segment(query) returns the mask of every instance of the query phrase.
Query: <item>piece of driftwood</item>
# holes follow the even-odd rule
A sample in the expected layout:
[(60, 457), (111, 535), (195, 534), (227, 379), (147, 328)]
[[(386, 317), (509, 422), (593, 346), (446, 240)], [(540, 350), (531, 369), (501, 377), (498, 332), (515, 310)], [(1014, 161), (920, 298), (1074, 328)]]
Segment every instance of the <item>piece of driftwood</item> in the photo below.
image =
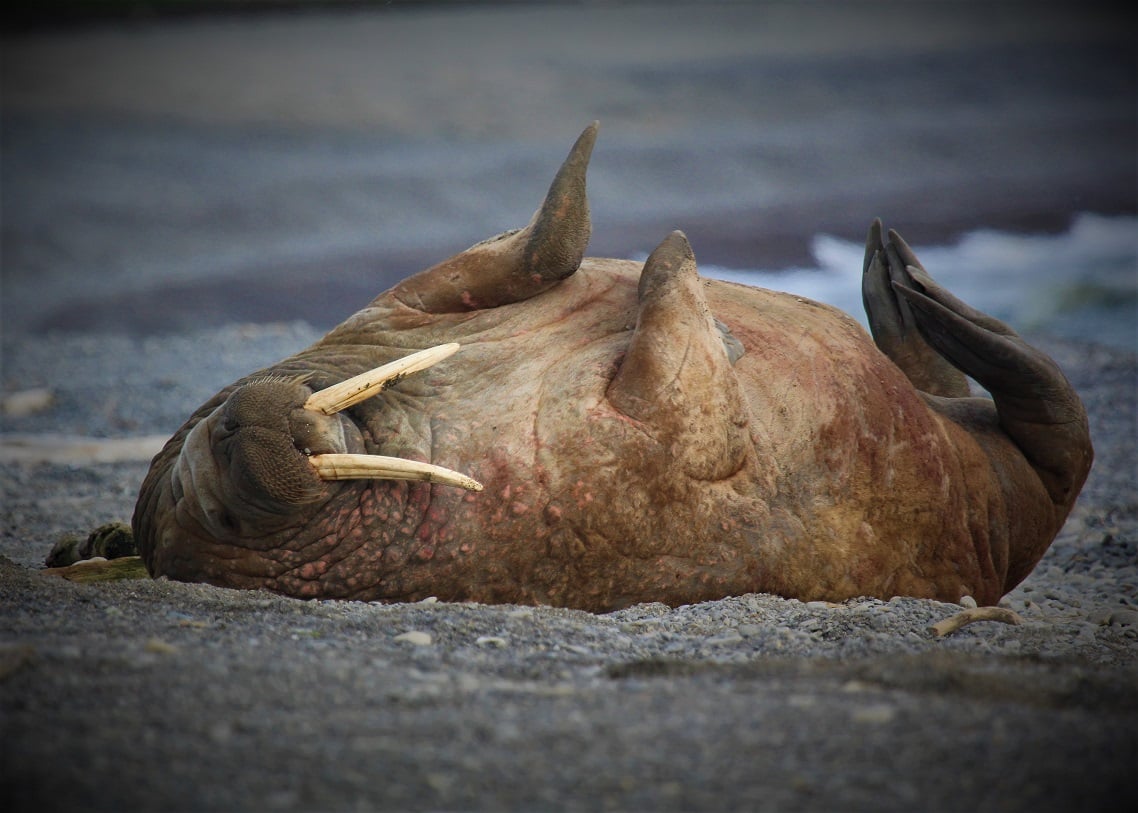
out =
[(1012, 625), (1019, 625), (1023, 623), (1022, 617), (1010, 609), (999, 607), (987, 606), (967, 609), (933, 625), (929, 629), (938, 637), (944, 637), (956, 631), (969, 624), (980, 621), (995, 621)]

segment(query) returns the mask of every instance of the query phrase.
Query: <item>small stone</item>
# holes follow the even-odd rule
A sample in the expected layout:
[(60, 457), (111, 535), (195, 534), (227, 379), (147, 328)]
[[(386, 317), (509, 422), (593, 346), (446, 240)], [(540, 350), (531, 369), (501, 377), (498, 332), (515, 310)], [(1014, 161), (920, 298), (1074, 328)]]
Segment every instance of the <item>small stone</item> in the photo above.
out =
[(888, 723), (892, 721), (896, 715), (896, 710), (893, 706), (885, 704), (874, 704), (854, 709), (851, 713), (851, 721), (857, 723), (880, 725)]
[(176, 654), (179, 651), (177, 647), (162, 640), (157, 638), (150, 638), (146, 643), (144, 648), (146, 652), (157, 654), (166, 655)]
[(421, 631), (412, 630), (395, 636), (393, 640), (397, 642), (406, 642), (416, 646), (428, 646), (432, 644), (433, 640), (431, 634)]
[(706, 643), (713, 646), (728, 645), (732, 645), (740, 643), (745, 639), (735, 630), (731, 630), (706, 639)]
[(736, 630), (744, 637), (754, 637), (762, 634), (764, 628), (760, 625), (754, 624), (742, 624)]
[(1077, 643), (1093, 644), (1096, 640), (1096, 631), (1097, 627), (1093, 624), (1080, 624), (1076, 638)]
[(46, 410), (54, 403), (54, 393), (48, 388), (34, 388), (6, 394), (0, 398), (0, 410), (3, 414), (13, 418), (26, 417)]
[(476, 645), (481, 646), (504, 648), (508, 645), (507, 639), (497, 636), (480, 636), (475, 641)]
[(1100, 608), (1090, 613), (1087, 617), (1088, 621), (1092, 624), (1100, 626), (1108, 626), (1112, 615), (1112, 611), (1108, 609), (1104, 609)]
[(593, 656), (595, 655), (594, 651), (586, 647), (572, 644), (565, 644), (561, 646), (565, 651), (584, 656)]
[(1138, 626), (1138, 611), (1130, 610), (1114, 610), (1109, 617), (1109, 626), (1114, 627), (1134, 627)]
[(959, 605), (966, 608), (971, 609), (977, 608), (978, 604), (974, 597), (967, 595), (963, 595), (959, 600)]
[(79, 567), (97, 565), (105, 563), (109, 560), (105, 557), (101, 556), (91, 556), (93, 557), (85, 558), (75, 563), (75, 566)]

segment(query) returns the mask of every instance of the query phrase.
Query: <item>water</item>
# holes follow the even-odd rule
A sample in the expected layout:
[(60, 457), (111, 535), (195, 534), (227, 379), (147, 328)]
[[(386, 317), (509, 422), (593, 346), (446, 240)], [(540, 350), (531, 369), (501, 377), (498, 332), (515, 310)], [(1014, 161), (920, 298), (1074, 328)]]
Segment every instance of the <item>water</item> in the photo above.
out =
[[(964, 301), (1006, 322), (1021, 333), (1046, 333), (1067, 338), (1095, 341), (1138, 352), (1138, 217), (1083, 214), (1075, 218), (1070, 229), (1064, 233), (1024, 235), (990, 230), (969, 231), (951, 246), (912, 246), (928, 272)], [(700, 272), (706, 276), (785, 291), (837, 306), (866, 324), (860, 291), (863, 244), (820, 233), (811, 242), (814, 266), (775, 271), (736, 269), (701, 265)]]

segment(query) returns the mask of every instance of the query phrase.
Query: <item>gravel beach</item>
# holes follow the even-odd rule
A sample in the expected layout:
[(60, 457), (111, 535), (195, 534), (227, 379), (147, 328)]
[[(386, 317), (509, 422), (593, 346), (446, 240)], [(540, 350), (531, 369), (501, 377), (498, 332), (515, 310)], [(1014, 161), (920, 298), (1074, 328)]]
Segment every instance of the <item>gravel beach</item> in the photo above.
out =
[[(0, 682), (5, 810), (344, 810), (597, 810), (846, 809), (1107, 810), (1134, 799), (1132, 772), (1138, 748), (1138, 495), (1134, 483), (1137, 355), (1044, 340), (1088, 403), (1099, 457), (1075, 514), (1034, 573), (1002, 602), (1020, 614), (1024, 624), (974, 623), (942, 639), (929, 628), (963, 608), (932, 601), (859, 599), (832, 606), (753, 594), (676, 609), (652, 603), (605, 615), (547, 608), (426, 603), (399, 605), (314, 601), (160, 581), (77, 584), (36, 572), (56, 539), (129, 517), (146, 462), (0, 464), (3, 531), (0, 537)], [(7, 431), (153, 436), (218, 385), (318, 336), (310, 326), (291, 324), (234, 326), (197, 335), (133, 339), (42, 336), (4, 347), (25, 380), (53, 386), (57, 406), (47, 414), (5, 420)], [(105, 382), (122, 381), (142, 397), (128, 399)]]
[[(565, 147), (584, 123), (599, 116), (613, 141), (604, 171), (590, 178), (598, 230), (591, 253), (633, 252), (677, 225), (717, 262), (798, 244), (822, 227), (861, 231), (874, 214), (913, 219), (930, 241), (979, 225), (1058, 227), (1075, 211), (1134, 212), (1132, 104), (1118, 128), (1076, 128), (1078, 116), (996, 73), (984, 96), (969, 70), (979, 57), (1038, 66), (1041, 54), (1114, 53), (1119, 37), (1103, 16), (1048, 5), (1025, 25), (1022, 6), (955, 17), (949, 6), (928, 4), (935, 26), (887, 4), (828, 6), (815, 24), (771, 4), (745, 38), (746, 7), (597, 5), (584, 8), (402, 11), (393, 16), (321, 14), (158, 23), (30, 35), (5, 42), (0, 481), (0, 805), (6, 810), (1117, 810), (1138, 801), (1138, 353), (1041, 335), (1030, 337), (1058, 361), (1088, 406), (1097, 460), (1073, 515), (1034, 573), (1002, 601), (1023, 623), (978, 622), (941, 637), (930, 629), (963, 607), (916, 599), (805, 603), (759, 593), (677, 608), (651, 603), (604, 615), (541, 607), (310, 601), (147, 579), (87, 585), (39, 573), (53, 543), (129, 517), (150, 456), (197, 405), (234, 379), (302, 348), (388, 283), (369, 268), (403, 274), (527, 217)], [(873, 57), (871, 75), (906, 61), (959, 81), (869, 105), (870, 85), (836, 80)], [(1078, 58), (1067, 89), (1085, 121), (1106, 122), (1133, 84), (1081, 97), (1102, 66)], [(374, 43), (379, 33), (442, 64), (444, 55), (478, 66), (487, 89), (455, 69), (411, 70)], [(767, 183), (763, 196), (735, 195), (734, 170)], [(768, 152), (738, 134), (766, 124)], [(814, 149), (840, 141), (844, 151), (822, 164)], [(961, 180), (958, 168), (980, 162), (989, 174)], [(709, 156), (697, 171), (674, 169), (695, 153)], [(556, 45), (569, 33), (590, 44), (575, 50)], [(668, 169), (669, 186), (646, 181)], [(465, 184), (445, 183), (451, 165)]]

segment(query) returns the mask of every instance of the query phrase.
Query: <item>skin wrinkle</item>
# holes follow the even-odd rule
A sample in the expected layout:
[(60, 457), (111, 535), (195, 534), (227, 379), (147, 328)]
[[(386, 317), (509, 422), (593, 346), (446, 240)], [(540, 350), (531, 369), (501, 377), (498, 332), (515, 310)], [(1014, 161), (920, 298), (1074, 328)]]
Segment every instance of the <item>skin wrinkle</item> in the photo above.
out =
[[(334, 513), (340, 518), (347, 517), (347, 525), (337, 527), (320, 536), (313, 537), (310, 542), (295, 547), (287, 543), (281, 546), (281, 550), (295, 556), (310, 547), (320, 550), (326, 548), (333, 552), (326, 553), (319, 558), (328, 564), (326, 571), (332, 571), (336, 565), (349, 559), (362, 544), (353, 549), (343, 544), (342, 540), (352, 538), (352, 531), (363, 530), (364, 508), (361, 501), (370, 484), (353, 487), (356, 505), (356, 509)], [(308, 566), (314, 560), (308, 557), (300, 560), (277, 578), (283, 578)], [(338, 543), (330, 546), (327, 542), (330, 536)], [(289, 542), (296, 539), (297, 533), (289, 537)], [(308, 577), (298, 576), (307, 581)]]

